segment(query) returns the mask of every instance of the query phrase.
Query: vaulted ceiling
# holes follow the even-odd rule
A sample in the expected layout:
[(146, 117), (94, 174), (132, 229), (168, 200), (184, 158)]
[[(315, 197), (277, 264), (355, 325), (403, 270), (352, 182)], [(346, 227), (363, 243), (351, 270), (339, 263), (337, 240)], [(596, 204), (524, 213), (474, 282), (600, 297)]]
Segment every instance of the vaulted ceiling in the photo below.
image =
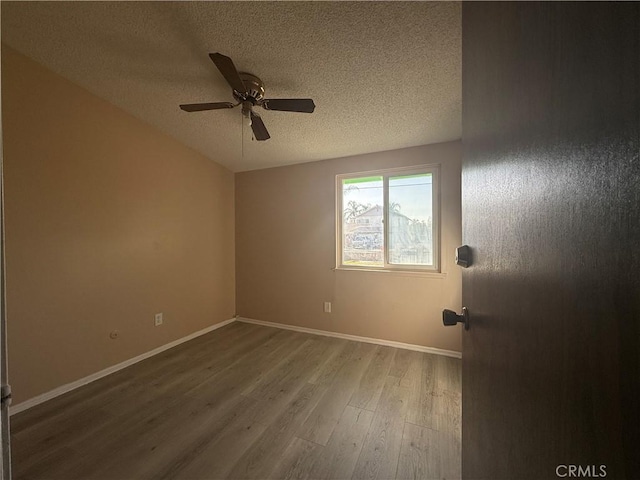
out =
[[(461, 137), (461, 4), (448, 2), (178, 2), (1, 2), (2, 41), (61, 75), (163, 131), (235, 172), (454, 140)], [(240, 108), (193, 113), (182, 112), (177, 105), (184, 103), (232, 101), (231, 89), (207, 55), (215, 51), (231, 57), (239, 70), (255, 74), (264, 80), (267, 98), (313, 97), (317, 110), (312, 114), (257, 110), (273, 138), (264, 142), (253, 141), (249, 124), (242, 120)]]

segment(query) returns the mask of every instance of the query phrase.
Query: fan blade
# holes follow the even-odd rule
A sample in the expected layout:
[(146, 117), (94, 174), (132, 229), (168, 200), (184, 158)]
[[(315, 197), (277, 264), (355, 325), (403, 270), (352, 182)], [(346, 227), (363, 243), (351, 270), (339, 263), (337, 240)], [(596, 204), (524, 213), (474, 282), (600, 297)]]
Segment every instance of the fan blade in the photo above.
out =
[(251, 122), (251, 126), (256, 140), (260, 141), (269, 140), (270, 136), (261, 118), (252, 111), (250, 113)]
[(228, 102), (218, 102), (216, 103), (208, 103), (186, 104), (178, 106), (183, 110), (187, 112), (193, 112), (211, 110), (232, 108), (238, 105)]
[(232, 60), (228, 57), (219, 53), (210, 53), (209, 56), (233, 90), (243, 95), (247, 94), (246, 88)]
[(269, 110), (286, 111), (310, 113), (314, 112), (315, 105), (312, 99), (265, 99), (262, 103), (263, 108)]

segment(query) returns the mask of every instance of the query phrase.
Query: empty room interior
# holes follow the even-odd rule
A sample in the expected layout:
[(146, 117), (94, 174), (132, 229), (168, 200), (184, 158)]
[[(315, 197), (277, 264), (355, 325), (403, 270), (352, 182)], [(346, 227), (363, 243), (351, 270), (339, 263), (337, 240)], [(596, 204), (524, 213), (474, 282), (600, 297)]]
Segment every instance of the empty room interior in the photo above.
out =
[[(638, 3), (606, 10), (600, 5), (470, 6), (452, 2), (1, 2), (2, 113), (5, 331), (9, 416), (3, 418), (3, 479), (354, 479), (557, 478), (581, 471), (593, 477), (632, 478), (637, 427), (627, 427), (622, 416), (638, 391), (638, 344), (637, 256), (618, 261), (620, 253), (638, 240), (638, 228), (628, 215), (638, 212), (638, 81)], [(576, 182), (571, 195), (553, 193), (572, 187), (576, 171), (594, 173)], [(598, 298), (589, 313), (574, 306)], [(582, 157), (558, 146), (577, 143)], [(600, 43), (582, 30), (592, 22)], [(586, 258), (598, 258), (599, 278)], [(598, 97), (607, 81), (618, 86)], [(583, 47), (594, 53), (587, 67)], [(614, 277), (616, 290), (601, 286)]]
[[(7, 310), (13, 468), (14, 478), (285, 478), (301, 467), (315, 478), (394, 477), (410, 477), (412, 443), (440, 445), (444, 452), (428, 467), (460, 476), (460, 331), (442, 326), (441, 310), (461, 307), (461, 275), (452, 258), (461, 240), (460, 185), (461, 37), (459, 4), (255, 4), (207, 2), (167, 3), (2, 3), (2, 70), (7, 250)], [(377, 226), (347, 232), (346, 259), (336, 259), (336, 176), (367, 177), (386, 174), (412, 178), (406, 167), (425, 167), (439, 174), (439, 193), (424, 182), (415, 198), (440, 201), (439, 212), (412, 212), (412, 204), (399, 205), (400, 235), (422, 235), (407, 224), (431, 221), (441, 241), (431, 259), (420, 258), (418, 268), (382, 268), (382, 212), (374, 207), (372, 216), (353, 211), (345, 229), (371, 217)], [(279, 111), (253, 106), (272, 138), (259, 141), (241, 107), (188, 112), (178, 106), (200, 102), (237, 102), (229, 83), (209, 54), (218, 52), (264, 82), (264, 98), (311, 98), (314, 112)], [(381, 182), (365, 183), (350, 196), (360, 209), (384, 205)], [(429, 61), (414, 63), (416, 52)], [(368, 188), (378, 196), (358, 196)]]

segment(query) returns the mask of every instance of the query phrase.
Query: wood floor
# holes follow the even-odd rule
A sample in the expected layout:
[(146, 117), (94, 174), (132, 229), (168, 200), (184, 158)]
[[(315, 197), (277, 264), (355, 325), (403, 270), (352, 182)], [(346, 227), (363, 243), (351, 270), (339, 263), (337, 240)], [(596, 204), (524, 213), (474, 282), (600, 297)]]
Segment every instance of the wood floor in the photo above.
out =
[(461, 399), (460, 360), (400, 349), (235, 322), (11, 418), (14, 479), (115, 479), (119, 480), (164, 479), (212, 480), (217, 479), (460, 479)]

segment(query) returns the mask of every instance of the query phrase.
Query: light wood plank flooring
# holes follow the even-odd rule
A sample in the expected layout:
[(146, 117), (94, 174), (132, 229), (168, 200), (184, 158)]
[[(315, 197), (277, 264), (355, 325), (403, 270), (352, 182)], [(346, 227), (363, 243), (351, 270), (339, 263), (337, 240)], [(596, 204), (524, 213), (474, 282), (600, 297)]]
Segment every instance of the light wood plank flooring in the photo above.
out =
[(166, 479), (210, 480), (217, 479), (460, 479), (461, 407), (460, 360), (388, 347), (235, 322), (11, 418), (14, 479), (115, 479), (119, 480)]

